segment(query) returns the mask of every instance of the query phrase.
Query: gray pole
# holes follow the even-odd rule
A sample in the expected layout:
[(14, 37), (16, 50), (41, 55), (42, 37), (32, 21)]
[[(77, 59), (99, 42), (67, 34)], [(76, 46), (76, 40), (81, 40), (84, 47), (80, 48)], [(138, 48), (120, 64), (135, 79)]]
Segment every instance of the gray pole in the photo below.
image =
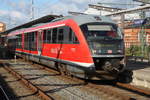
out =
[(31, 20), (35, 19), (34, 18), (34, 0), (31, 0)]
[[(144, 58), (145, 52), (146, 47), (145, 49), (146, 44), (145, 46), (146, 39), (145, 41), (146, 36), (145, 38), (146, 35), (145, 30), (144, 24), (141, 28), (141, 33), (140, 31), (141, 37), (141, 45), (142, 55)], [(145, 11), (142, 11), (141, 14), (141, 19), (145, 19)]]

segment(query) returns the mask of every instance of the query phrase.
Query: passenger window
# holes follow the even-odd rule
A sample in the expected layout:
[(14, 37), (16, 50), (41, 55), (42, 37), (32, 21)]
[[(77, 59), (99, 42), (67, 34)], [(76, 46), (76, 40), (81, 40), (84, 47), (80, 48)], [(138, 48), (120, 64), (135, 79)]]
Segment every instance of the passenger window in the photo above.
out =
[(43, 42), (46, 43), (47, 43), (46, 36), (47, 38), (46, 30), (44, 30), (43, 33)]
[(58, 43), (62, 43), (64, 38), (63, 30), (64, 31), (63, 29), (59, 29), (58, 36)]
[(69, 42), (71, 42), (73, 40), (72, 37), (73, 34), (71, 28), (69, 28)]
[(46, 35), (47, 39), (47, 43), (51, 43), (51, 30), (47, 30), (46, 34), (47, 36)]
[(47, 30), (44, 30), (44, 34), (43, 39), (44, 43), (51, 43), (51, 42), (52, 38), (51, 40), (52, 34), (51, 30), (52, 31), (51, 29)]
[(36, 44), (36, 33), (38, 32), (31, 32), (29, 33), (25, 33), (25, 34), (24, 38), (25, 36), (24, 44), (24, 49), (27, 50), (35, 51), (37, 49)]
[(20, 34), (21, 35), (17, 35), (16, 46), (18, 48), (22, 48), (22, 43), (21, 45), (22, 41), (22, 35)]
[(44, 37), (43, 38), (45, 43), (58, 43), (73, 44), (79, 44), (79, 42), (76, 36), (75, 35), (75, 34), (70, 27), (66, 26), (62, 26), (62, 27), (50, 29), (48, 30), (44, 30)]
[(57, 41), (56, 42), (57, 38), (57, 28), (54, 28), (52, 32), (53, 32), (52, 35), (52, 43), (56, 43)]

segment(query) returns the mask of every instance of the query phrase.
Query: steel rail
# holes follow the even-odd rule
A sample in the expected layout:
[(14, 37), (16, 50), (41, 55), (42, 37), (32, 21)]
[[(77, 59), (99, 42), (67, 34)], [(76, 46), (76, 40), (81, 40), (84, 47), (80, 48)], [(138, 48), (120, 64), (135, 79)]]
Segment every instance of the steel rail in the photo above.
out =
[[(2, 64), (6, 70), (12, 74), (12, 75), (21, 80), (22, 83), (24, 84), (34, 92), (38, 94), (39, 94), (39, 96), (43, 98), (45, 100), (54, 100), (54, 98), (44, 93), (44, 91), (43, 91), (39, 88), (37, 87), (25, 78), (21, 75), (15, 71), (11, 68), (10, 69), (9, 64), (5, 63), (2, 63)], [(1, 63), (1, 62), (0, 61), (0, 63)]]
[(146, 90), (139, 88), (136, 87), (132, 85), (128, 84), (121, 83), (117, 82), (116, 85), (117, 86), (121, 87), (132, 90), (145, 95), (150, 97), (150, 90)]
[[(106, 88), (104, 88), (100, 86), (93, 83), (88, 82), (87, 86), (92, 87), (90, 88), (95, 88), (95, 89), (103, 92), (108, 94), (109, 95), (113, 95), (114, 97), (121, 98), (123, 100), (136, 100), (136, 99), (124, 94), (120, 93), (119, 92), (109, 88), (104, 87)], [(136, 94), (138, 94), (136, 93), (142, 94), (147, 97), (149, 97), (150, 95), (150, 91), (148, 90), (140, 89), (132, 85), (128, 84), (121, 83), (117, 82), (115, 85), (115, 88), (122, 87), (129, 90), (130, 93), (131, 91)], [(41, 65), (38, 66), (38, 64), (34, 67), (38, 67), (45, 70), (45, 71), (56, 73), (58, 74), (58, 71), (51, 69), (47, 67), (45, 67)], [(61, 79), (65, 79), (64, 78), (70, 80), (78, 81), (82, 82), (84, 81), (75, 77), (73, 77), (73, 78), (69, 76), (63, 75), (62, 77), (64, 77)]]
[[(119, 92), (112, 89), (100, 86), (93, 83), (87, 82), (87, 86), (86, 87), (94, 89), (107, 94), (111, 96), (113, 96), (117, 98), (121, 98), (121, 100), (136, 100), (136, 99), (124, 94), (120, 93)], [(67, 81), (70, 80), (68, 81), (72, 80), (78, 82), (76, 81), (82, 82), (86, 82), (84, 80), (76, 78), (77, 77), (72, 77), (64, 75), (62, 77), (64, 78), (60, 78), (62, 79), (60, 80), (65, 79), (65, 81)], [(39, 65), (37, 63), (35, 67), (39, 67), (41, 69), (45, 69), (44, 70), (49, 72), (52, 73), (57, 73), (58, 75), (58, 71), (56, 71), (47, 67), (41, 66), (42, 65), (37, 66)], [(145, 91), (144, 93), (141, 91), (144, 95)], [(97, 92), (96, 94), (98, 94)]]
[[(132, 97), (122, 93), (117, 92), (119, 91), (113, 90), (113, 89), (109, 87), (105, 87), (92, 83), (88, 82), (87, 86), (86, 87), (92, 88), (96, 90), (100, 91), (109, 95), (112, 96), (112, 95), (117, 98), (121, 98), (123, 100), (136, 100), (136, 98), (132, 98)], [(137, 95), (141, 96), (139, 95), (149, 97), (150, 95), (150, 94), (149, 90), (140, 89), (134, 86), (127, 84), (120, 83), (116, 83), (115, 87), (113, 88), (117, 88), (122, 87), (129, 91), (129, 92), (133, 92), (135, 94), (139, 94)], [(33, 66), (35, 67), (39, 67), (37, 68), (42, 69), (44, 70), (53, 73), (51, 72), (56, 73), (58, 74), (58, 71), (56, 71), (52, 69), (46, 67), (42, 65), (37, 64), (33, 64), (37, 66)], [(72, 80), (76, 81), (80, 80), (81, 82), (81, 79), (76, 78), (72, 78), (68, 76), (62, 76), (63, 78), (61, 79)], [(111, 86), (113, 87), (112, 84)], [(69, 92), (68, 89), (67, 91)], [(142, 94), (144, 95), (141, 95)]]

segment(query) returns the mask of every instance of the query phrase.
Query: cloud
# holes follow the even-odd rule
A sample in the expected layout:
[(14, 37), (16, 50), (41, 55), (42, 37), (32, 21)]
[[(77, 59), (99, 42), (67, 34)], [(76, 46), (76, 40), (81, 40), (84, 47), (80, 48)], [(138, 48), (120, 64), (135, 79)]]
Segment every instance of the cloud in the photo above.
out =
[(8, 4), (8, 7), (12, 10), (18, 11), (19, 12), (23, 12), (25, 14), (29, 14), (30, 12), (30, 10), (31, 6), (29, 2), (25, 2), (25, 0), (19, 0), (19, 2), (15, 2), (8, 0), (4, 0), (4, 2), (7, 6)]
[(67, 15), (68, 13), (68, 11), (70, 11), (83, 12), (88, 6), (90, 0), (89, 1), (87, 0), (60, 0), (59, 2), (51, 4), (52, 3), (45, 3), (43, 7), (41, 4), (40, 8), (37, 9), (41, 9), (38, 11), (43, 14), (41, 15), (52, 14), (58, 14)]
[(24, 14), (18, 11), (12, 11), (4, 10), (0, 10), (0, 14), (1, 18), (3, 16), (10, 16), (12, 18), (22, 19), (26, 18)]
[[(59, 2), (51, 4), (52, 3), (48, 3), (46, 2), (43, 7), (42, 4), (39, 9), (40, 9), (40, 11), (41, 15), (52, 14), (60, 14), (67, 15), (68, 13), (68, 11), (83, 12), (88, 8), (88, 4), (92, 4), (103, 3), (103, 2), (105, 3), (109, 2), (110, 3), (115, 1), (120, 2), (119, 0), (104, 0), (106, 1), (102, 0), (59, 0)], [(131, 1), (129, 0), (128, 0), (126, 1)], [(111, 5), (110, 5), (108, 6), (113, 6)], [(39, 13), (38, 11), (37, 13)]]
[(57, 5), (50, 6), (52, 7), (50, 9), (54, 12), (52, 13), (61, 14), (65, 14), (66, 15), (67, 14), (69, 10), (76, 11), (80, 11), (81, 10), (76, 4), (72, 3), (63, 2), (59, 2), (58, 4), (57, 2)]
[(2, 10), (0, 10), (0, 16), (7, 15), (8, 13), (8, 11)]
[(20, 12), (16, 11), (12, 11), (10, 14), (10, 16), (16, 18), (21, 19), (25, 19), (26, 18), (24, 14)]
[(25, 14), (18, 11), (13, 10), (13, 11), (4, 10), (0, 10), (0, 20), (1, 20), (8, 25), (10, 25), (6, 27), (9, 28), (15, 27), (13, 26), (16, 25), (14, 26), (19, 25), (28, 21), (28, 18)]
[[(46, 0), (47, 1), (43, 0), (44, 1), (38, 0), (34, 0), (34, 17), (35, 19), (49, 14), (55, 14), (60, 15), (60, 14), (64, 15), (68, 15), (68, 11), (83, 12), (88, 8), (88, 4), (97, 4), (98, 2), (101, 3), (119, 3), (128, 3), (132, 1), (130, 0), (121, 0), (123, 1), (117, 0), (85, 0), (52, 0), (54, 1), (48, 0), (50, 1)], [(31, 16), (30, 17), (31, 9), (31, 2), (27, 0), (18, 0), (18, 2), (14, 1), (15, 2), (8, 0), (3, 0), (3, 4), (4, 2), (6, 6), (7, 4), (8, 6), (11, 10), (0, 10), (0, 16), (7, 16), (7, 15), (11, 17), (11, 19), (15, 20), (17, 24), (21, 24), (29, 21)], [(118, 7), (122, 7), (124, 6), (110, 5), (109, 6)]]

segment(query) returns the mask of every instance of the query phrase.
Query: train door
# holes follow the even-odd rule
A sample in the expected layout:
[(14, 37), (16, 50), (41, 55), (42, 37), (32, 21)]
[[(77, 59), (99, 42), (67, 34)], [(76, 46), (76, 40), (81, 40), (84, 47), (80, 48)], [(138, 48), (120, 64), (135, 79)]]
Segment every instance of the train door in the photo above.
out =
[(41, 29), (39, 32), (38, 30), (37, 37), (37, 47), (38, 55), (41, 56), (43, 44), (43, 31)]

